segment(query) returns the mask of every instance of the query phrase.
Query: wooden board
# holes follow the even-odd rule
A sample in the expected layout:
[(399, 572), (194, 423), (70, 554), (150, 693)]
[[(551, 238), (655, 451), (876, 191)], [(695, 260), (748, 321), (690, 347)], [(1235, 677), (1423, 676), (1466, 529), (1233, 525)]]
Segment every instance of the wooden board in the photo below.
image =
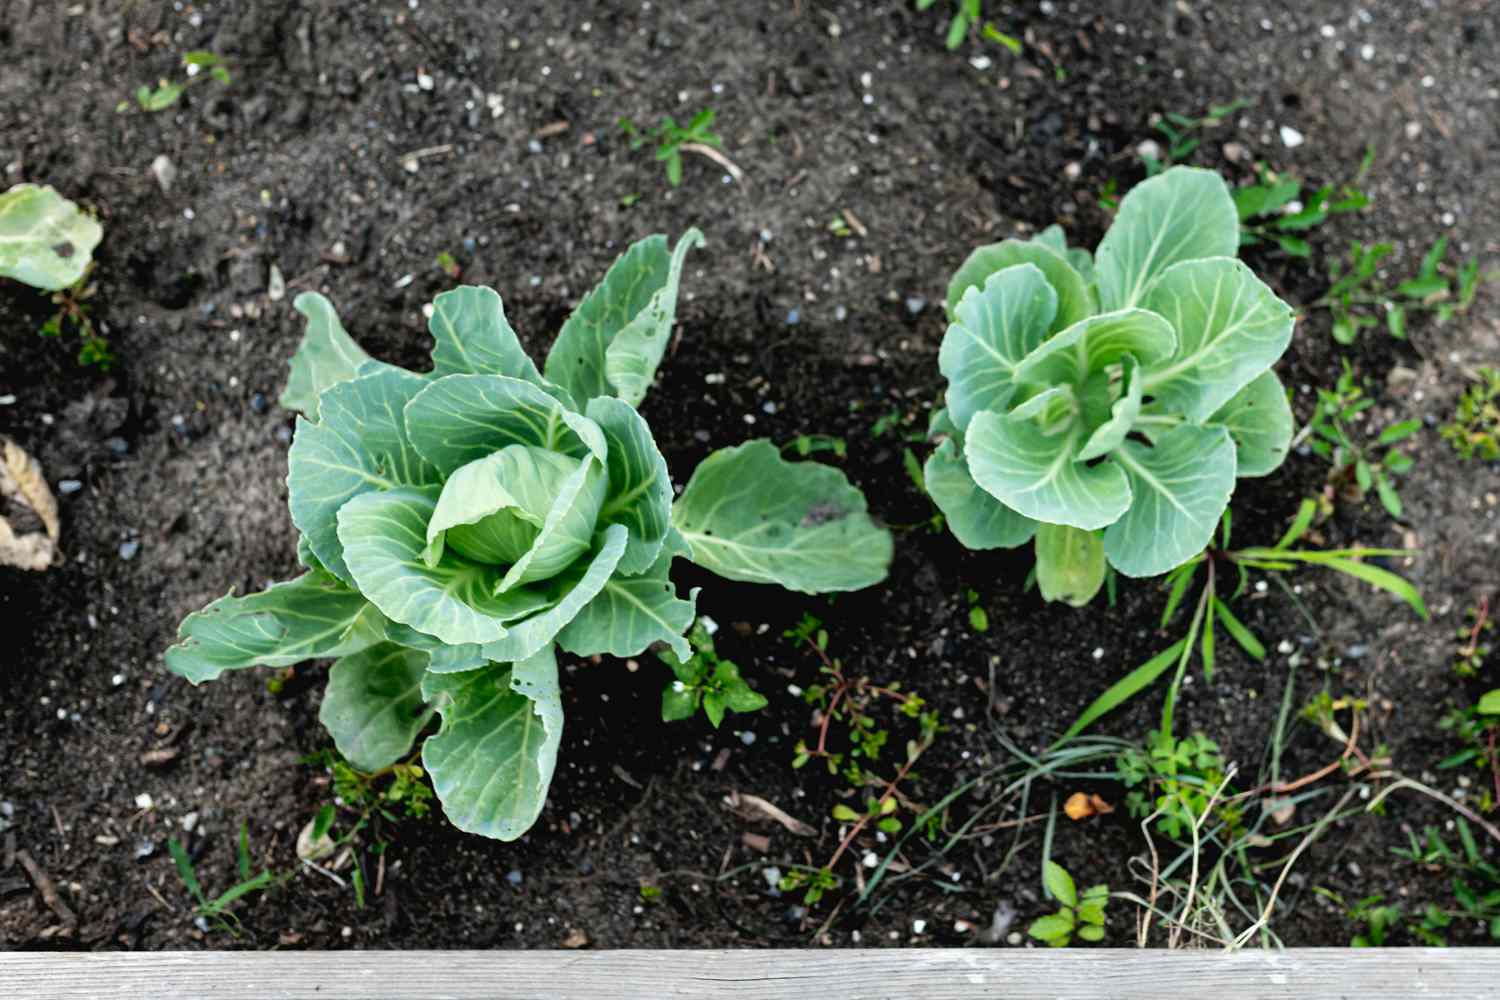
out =
[(0, 953), (0, 994), (9, 1000), (134, 997), (156, 1000), (263, 1000), (267, 998), (421, 998), (587, 998), (591, 1000), (654, 1000), (665, 997), (710, 997), (737, 1000), (1185, 1000), (1374, 1000), (1421, 997), (1432, 1000), (1500, 998), (1500, 949), (1319, 949), (1235, 953), (1118, 950), (966, 949), (891, 949), (858, 951), (760, 951), (307, 952)]

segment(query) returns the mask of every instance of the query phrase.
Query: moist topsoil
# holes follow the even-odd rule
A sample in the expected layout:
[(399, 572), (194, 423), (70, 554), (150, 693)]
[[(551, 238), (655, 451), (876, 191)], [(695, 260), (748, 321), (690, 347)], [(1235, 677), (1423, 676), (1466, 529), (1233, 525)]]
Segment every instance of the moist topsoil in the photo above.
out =
[[(904, 463), (943, 388), (937, 365), (946, 278), (972, 247), (1062, 222), (1072, 242), (1092, 247), (1108, 224), (1099, 192), (1137, 183), (1151, 115), (1246, 100), (1191, 156), (1242, 182), (1258, 160), (1318, 185), (1348, 180), (1370, 146), (1369, 208), (1311, 233), (1315, 263), (1337, 257), (1351, 240), (1394, 242), (1388, 272), (1406, 275), (1437, 236), (1492, 266), (1500, 213), (1493, 56), (1500, 28), (1482, 0), (1368, 5), (1056, 3), (987, 5), (989, 19), (1025, 45), (1019, 56), (976, 36), (955, 52), (944, 49), (945, 13), (898, 2), (472, 4), (269, 0), (196, 4), (0, 0), (0, 165), (4, 183), (47, 182), (97, 213), (105, 226), (91, 308), (118, 361), (106, 374), (74, 364), (75, 342), (38, 338), (47, 298), (0, 283), (0, 425), (62, 482), (62, 557), (41, 575), (0, 568), (0, 942), (21, 948), (340, 947), (745, 947), (812, 943), (1002, 945), (1046, 909), (1039, 883), (1045, 821), (1003, 829), (956, 843), (912, 839), (866, 906), (849, 902), (891, 846), (862, 836), (838, 867), (845, 884), (810, 909), (768, 876), (828, 860), (842, 835), (830, 812), (848, 788), (816, 763), (792, 769), (794, 744), (815, 737), (813, 709), (796, 693), (820, 681), (818, 658), (782, 633), (814, 614), (846, 673), (920, 693), (946, 727), (901, 790), (918, 811), (1012, 758), (1048, 744), (1098, 692), (1181, 634), (1157, 628), (1165, 596), (1157, 582), (1120, 580), (1116, 600), (1077, 611), (1024, 590), (1030, 551), (971, 553), (938, 530)], [(496, 286), (526, 344), (539, 358), (575, 302), (631, 240), (697, 225), (709, 236), (685, 273), (679, 335), (643, 408), (679, 485), (710, 450), (758, 436), (828, 435), (848, 444), (841, 465), (897, 537), (888, 581), (833, 601), (726, 582), (678, 563), (677, 579), (718, 624), (717, 646), (771, 702), (755, 715), (661, 724), (659, 661), (563, 660), (566, 732), (548, 804), (530, 834), (508, 845), (455, 832), (438, 815), (362, 830), (352, 858), (330, 877), (298, 864), (297, 833), (333, 794), (325, 767), (303, 761), (331, 744), (317, 720), (324, 665), (237, 673), (198, 689), (164, 672), (161, 656), (184, 615), (232, 589), (245, 593), (297, 573), (284, 479), (292, 416), (274, 405), (303, 326), (289, 304), (299, 290), (322, 290), (372, 355), (423, 370), (429, 343), (420, 307), (455, 281), (434, 263), (446, 251), (466, 282)], [(1464, 609), (1496, 593), (1496, 467), (1461, 463), (1438, 437), (1471, 365), (1497, 359), (1495, 296), (1484, 291), (1467, 316), (1336, 350), (1324, 311), (1308, 313), (1278, 369), (1303, 420), (1346, 358), (1376, 401), (1371, 424), (1420, 416), (1401, 520), (1342, 496), (1314, 541), (1417, 549), (1388, 564), (1419, 585), (1433, 614), (1426, 624), (1390, 596), (1312, 571), (1237, 600), (1235, 610), (1272, 652), (1259, 664), (1221, 640), (1213, 681), (1189, 671), (1176, 727), (1211, 735), (1253, 786), (1289, 682), (1294, 710), (1321, 691), (1368, 700), (1361, 746), (1450, 793), (1465, 789), (1433, 764), (1457, 748), (1437, 721), (1476, 693), (1449, 669)], [(1337, 821), (1298, 861), (1272, 925), (1289, 945), (1346, 945), (1354, 927), (1312, 890), (1452, 905), (1448, 876), (1393, 857), (1408, 831), (1453, 815), (1406, 792), (1383, 809)], [(1142, 892), (1146, 844), (1113, 783), (1062, 779), (1034, 786), (1028, 816), (1082, 789), (1116, 805), (1112, 815), (1057, 824), (1052, 852), (1080, 881)], [(1323, 490), (1326, 463), (1295, 453), (1277, 474), (1238, 485), (1234, 542), (1274, 542), (1303, 498)], [(632, 150), (617, 126), (710, 108), (741, 181), (694, 153), (673, 190), (648, 147)], [(243, 823), (255, 867), (276, 873), (276, 887), (238, 902), (234, 929), (199, 921), (167, 846), (180, 839), (210, 896), (238, 882), (234, 847)], [(225, 56), (233, 83), (195, 82), (175, 106), (152, 115), (133, 106), (136, 87), (181, 75), (186, 50)], [(1286, 299), (1306, 304), (1326, 287), (1322, 266), (1251, 248), (1247, 258)], [(1283, 778), (1310, 773), (1338, 757), (1340, 745), (1307, 724), (1293, 727), (1280, 758)], [(1101, 723), (1100, 732), (1138, 741), (1159, 721), (1162, 684)], [(733, 794), (759, 796), (814, 829), (810, 837), (724, 805)], [(880, 706), (891, 740), (877, 770), (893, 775), (913, 724)], [(16, 858), (24, 851), (77, 920), (60, 917)], [(949, 830), (997, 793), (992, 782), (954, 803)], [(1132, 941), (1131, 906), (1114, 902), (1108, 941)], [(149, 169), (157, 156), (176, 168), (168, 190)], [(1308, 805), (1296, 824), (1322, 817), (1331, 795)], [(1461, 921), (1449, 940), (1483, 939)], [(288, 288), (271, 298), (273, 265)]]

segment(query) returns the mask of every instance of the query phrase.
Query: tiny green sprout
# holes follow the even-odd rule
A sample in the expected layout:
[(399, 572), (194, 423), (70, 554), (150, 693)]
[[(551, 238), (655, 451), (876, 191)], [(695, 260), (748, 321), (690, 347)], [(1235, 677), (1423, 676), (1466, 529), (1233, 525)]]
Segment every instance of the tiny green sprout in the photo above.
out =
[(1481, 597), (1478, 603), (1466, 609), (1464, 623), (1455, 631), (1459, 646), (1455, 654), (1454, 669), (1458, 676), (1468, 678), (1477, 677), (1492, 649), (1487, 637), (1495, 628), (1489, 614), (1489, 602), (1487, 595)]
[(655, 145), (655, 159), (664, 163), (668, 182), (672, 187), (680, 187), (683, 176), (682, 152), (702, 152), (704, 148), (715, 149), (722, 147), (722, 138), (710, 130), (717, 115), (713, 109), (705, 109), (694, 116), (686, 126), (679, 126), (671, 116), (663, 116), (656, 129), (642, 130), (629, 117), (621, 117), (617, 124), (627, 137), (631, 149), (636, 150), (650, 143)]
[(818, 452), (830, 452), (840, 459), (847, 457), (847, 445), (845, 439), (841, 437), (819, 434), (800, 434), (781, 447), (782, 452), (792, 451), (804, 458)]
[(248, 827), (242, 820), (236, 847), (239, 882), (215, 898), (209, 900), (198, 879), (192, 861), (183, 845), (175, 837), (168, 840), (168, 849), (179, 877), (197, 904), (198, 915), (235, 937), (240, 923), (230, 909), (236, 901), (253, 892), (265, 892), (277, 881), (269, 870), (263, 870), (257, 875), (252, 875), (252, 861), (249, 848)]
[(1023, 45), (1020, 39), (1002, 32), (991, 22), (986, 22), (982, 29), (982, 36), (987, 40), (994, 42), (1003, 46), (1015, 56), (1020, 56), (1023, 51)]
[(638, 193), (629, 193), (619, 198), (619, 204), (622, 209), (628, 209), (639, 201), (642, 196)]
[(1419, 432), (1422, 425), (1419, 419), (1410, 419), (1389, 425), (1378, 434), (1372, 444), (1365, 435), (1357, 435), (1353, 428), (1363, 420), (1362, 414), (1374, 405), (1374, 400), (1365, 396), (1348, 363), (1344, 361), (1344, 370), (1332, 390), (1319, 387), (1317, 407), (1309, 423), (1298, 436), (1306, 438), (1309, 450), (1331, 463), (1327, 481), (1335, 488), (1347, 491), (1360, 503), (1373, 488), (1390, 517), (1401, 518), (1404, 508), (1395, 487), (1395, 477), (1408, 473), (1415, 460), (1398, 446)]
[[(138, 88), (135, 96), (140, 109), (147, 112), (162, 111), (176, 104), (188, 87), (203, 80), (211, 78), (227, 86), (232, 80), (222, 57), (208, 51), (190, 51), (183, 55), (183, 65), (186, 71), (186, 79), (179, 81), (160, 79), (156, 88), (145, 85)], [(127, 106), (123, 101), (117, 110), (124, 110)]]
[(1044, 863), (1043, 880), (1047, 891), (1059, 904), (1058, 912), (1038, 919), (1028, 927), (1028, 935), (1053, 947), (1066, 947), (1075, 938), (1092, 943), (1104, 940), (1106, 918), (1105, 909), (1109, 896), (1108, 886), (1104, 884), (1092, 886), (1079, 893), (1070, 874), (1060, 865), (1047, 859)]
[[(972, 27), (982, 21), (982, 0), (955, 0), (955, 10), (949, 22), (945, 40), (946, 48), (951, 51), (960, 47), (969, 34)], [(915, 10), (926, 11), (934, 5), (935, 0), (915, 0)]]
[[(1225, 781), (1225, 762), (1216, 743), (1200, 733), (1178, 740), (1160, 730), (1152, 730), (1143, 747), (1127, 749), (1117, 758), (1117, 767), (1122, 783), (1131, 790), (1124, 800), (1131, 815), (1141, 819), (1157, 813), (1155, 824), (1166, 836), (1176, 839), (1184, 838), (1208, 812), (1215, 793)], [(1233, 829), (1239, 826), (1242, 818), (1236, 810), (1221, 803), (1217, 808), (1219, 816)]]
[(1312, 253), (1304, 234), (1324, 223), (1330, 216), (1355, 212), (1369, 204), (1368, 196), (1350, 183), (1336, 189), (1334, 185), (1325, 185), (1304, 197), (1302, 182), (1285, 174), (1278, 174), (1261, 165), (1257, 169), (1257, 180), (1234, 190), (1233, 194), (1241, 225), (1241, 245), (1245, 246), (1268, 242), (1273, 243), (1290, 256), (1305, 259)]
[(967, 597), (969, 608), (969, 620), (971, 628), (976, 632), (981, 633), (987, 632), (989, 628), (989, 619), (986, 611), (980, 602), (980, 596), (975, 590), (967, 590)]
[(1483, 461), (1500, 461), (1500, 368), (1481, 366), (1473, 372), (1474, 383), (1467, 387), (1461, 395), (1453, 420), (1440, 429), (1441, 437), (1452, 446), (1461, 459), (1467, 461), (1477, 457)]
[(694, 653), (684, 662), (672, 649), (663, 649), (657, 656), (672, 669), (676, 678), (664, 688), (662, 696), (662, 721), (675, 721), (691, 717), (700, 707), (715, 729), (719, 727), (727, 710), (742, 714), (757, 711), (768, 705), (767, 700), (748, 685), (742, 677), (736, 664), (718, 657), (712, 635), (700, 617), (687, 636)]
[(641, 883), (638, 890), (641, 901), (649, 904), (659, 902), (663, 896), (663, 891), (660, 887), (647, 883)]
[(1211, 106), (1206, 114), (1198, 118), (1170, 111), (1154, 118), (1152, 125), (1168, 142), (1162, 158), (1141, 154), (1148, 178), (1158, 175), (1174, 164), (1185, 163), (1201, 144), (1198, 134), (1220, 124), (1234, 112), (1250, 105), (1250, 100), (1242, 98), (1223, 105)]
[(1395, 249), (1391, 243), (1351, 244), (1347, 261), (1335, 260), (1329, 265), (1330, 288), (1308, 308), (1329, 310), (1332, 336), (1339, 344), (1352, 345), (1362, 331), (1380, 325), (1382, 315), (1389, 334), (1396, 339), (1407, 339), (1408, 318), (1415, 313), (1430, 313), (1439, 325), (1468, 310), (1482, 282), (1495, 279), (1494, 273), (1481, 275), (1476, 257), (1460, 265), (1450, 278), (1442, 274), (1448, 243), (1447, 237), (1440, 237), (1422, 258), (1417, 275), (1390, 287), (1378, 273), (1382, 262)]
[(447, 251), (440, 251), (436, 257), (435, 263), (438, 269), (454, 280), (458, 280), (461, 276), (462, 270), (454, 257)]
[(797, 867), (782, 876), (778, 883), (778, 888), (783, 892), (793, 892), (804, 889), (803, 903), (810, 907), (820, 902), (825, 893), (838, 887), (839, 879), (828, 868), (816, 869)]

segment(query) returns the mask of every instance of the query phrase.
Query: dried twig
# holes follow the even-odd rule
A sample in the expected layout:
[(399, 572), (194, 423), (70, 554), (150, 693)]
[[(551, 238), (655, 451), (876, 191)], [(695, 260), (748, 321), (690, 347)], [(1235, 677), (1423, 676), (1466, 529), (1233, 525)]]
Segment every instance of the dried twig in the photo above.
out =
[(39, 866), (25, 849), (16, 851), (16, 859), (21, 865), (49, 908), (69, 926), (77, 926), (77, 917), (62, 900), (54, 883), (44, 870)]
[(696, 153), (714, 161), (730, 174), (736, 183), (744, 183), (744, 173), (742, 169), (716, 148), (705, 144), (697, 143), (683, 143), (678, 147), (680, 151)]

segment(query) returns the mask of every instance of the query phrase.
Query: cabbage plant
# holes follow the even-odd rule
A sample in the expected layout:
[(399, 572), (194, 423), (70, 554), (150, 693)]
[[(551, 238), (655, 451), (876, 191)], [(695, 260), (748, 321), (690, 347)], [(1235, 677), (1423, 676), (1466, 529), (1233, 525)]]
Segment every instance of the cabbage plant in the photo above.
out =
[(57, 291), (73, 285), (83, 277), (94, 250), (102, 238), (102, 228), (96, 220), (49, 186), (18, 184), (0, 194), (0, 277), (8, 277), (45, 291)]
[(947, 380), (946, 406), (933, 414), (932, 433), (943, 440), (925, 464), (925, 484), (960, 542), (972, 549), (1014, 547), (1034, 539), (1038, 583), (1045, 598), (1083, 605), (1098, 591), (1108, 566), (1129, 577), (1148, 577), (1167, 572), (1205, 549), (1240, 477), (1266, 476), (1285, 460), (1294, 426), (1285, 390), (1271, 368), (1290, 343), (1294, 312), (1235, 255), (1239, 244), (1239, 219), (1229, 190), (1217, 173), (1178, 166), (1140, 184), (1127, 195), (1095, 255), (1068, 246), (1055, 225), (1031, 241), (1010, 240), (976, 249), (952, 277), (947, 298), (950, 325), (940, 347), (940, 370)]
[(629, 657), (661, 642), (686, 661), (697, 591), (680, 597), (669, 577), (679, 556), (728, 578), (818, 593), (864, 588), (884, 578), (893, 550), (889, 534), (870, 521), (864, 496), (835, 469), (814, 463), (788, 463), (763, 439), (716, 452), (700, 465), (675, 504), (666, 462), (637, 406), (646, 394), (671, 333), (684, 257), (703, 237), (692, 229), (672, 249), (657, 235), (632, 245), (566, 321), (541, 370), (524, 351), (494, 290), (466, 286), (437, 295), (431, 310), (433, 371), (419, 374), (372, 359), (347, 335), (327, 298), (307, 292), (293, 304), (309, 321), (281, 403), (299, 412), (288, 462), (289, 503), (304, 574), (247, 597), (225, 596), (186, 618), (165, 662), (195, 685), (236, 669), (335, 657), (319, 715), (343, 755), (361, 771), (379, 771), (407, 757), (436, 712), (442, 724), (423, 744), (420, 755), (449, 820), (465, 831), (508, 840), (524, 834), (541, 811), (561, 741), (563, 713), (556, 653)]

